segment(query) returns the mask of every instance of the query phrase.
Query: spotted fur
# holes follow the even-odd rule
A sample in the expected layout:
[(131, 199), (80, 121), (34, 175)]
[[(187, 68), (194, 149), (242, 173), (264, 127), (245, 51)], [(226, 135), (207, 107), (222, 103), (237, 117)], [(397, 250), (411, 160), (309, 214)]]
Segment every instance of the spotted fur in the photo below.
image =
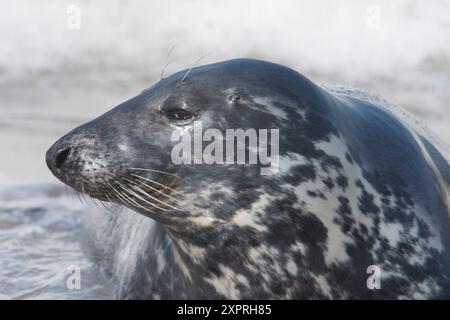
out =
[[(98, 199), (118, 203), (142, 214), (138, 215), (118, 208), (111, 214), (97, 214), (89, 223), (95, 258), (107, 268), (115, 280), (117, 298), (285, 299), (450, 298), (449, 209), (450, 168), (447, 160), (426, 132), (404, 117), (404, 111), (362, 91), (336, 87), (319, 87), (292, 69), (262, 61), (241, 59), (195, 68), (184, 78), (185, 72), (175, 74), (95, 120), (74, 130), (59, 141), (48, 153), (49, 165), (59, 179), (77, 189), (81, 179), (86, 183), (85, 192)], [(168, 123), (159, 113), (175, 105), (192, 111), (207, 128), (276, 128), (280, 130), (280, 168), (276, 174), (265, 176), (259, 174), (259, 165), (170, 165), (170, 130), (182, 130), (189, 135), (189, 125), (178, 126)], [(183, 212), (148, 212), (133, 204), (144, 204), (136, 197), (132, 202), (116, 197), (97, 181), (116, 182), (126, 174), (123, 168), (140, 167), (171, 171), (184, 181), (173, 186), (182, 197), (179, 204)], [(70, 156), (72, 167), (55, 169), (52, 158), (57, 150), (69, 146), (75, 151)], [(367, 268), (375, 264), (382, 269), (381, 290), (367, 289)], [(148, 174), (151, 179), (166, 179), (155, 174)]]

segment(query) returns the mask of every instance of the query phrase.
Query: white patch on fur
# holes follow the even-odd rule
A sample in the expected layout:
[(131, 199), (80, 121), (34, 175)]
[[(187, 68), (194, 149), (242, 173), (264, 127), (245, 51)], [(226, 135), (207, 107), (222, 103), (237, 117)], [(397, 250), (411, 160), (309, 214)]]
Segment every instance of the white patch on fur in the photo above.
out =
[[(289, 120), (289, 118), (287, 114), (282, 110), (278, 107), (274, 105), (274, 102), (282, 103), (279, 99), (280, 98), (272, 97), (264, 97), (252, 96), (252, 99), (255, 103), (266, 106), (268, 112), (269, 110), (270, 114), (275, 116), (280, 120)], [(284, 104), (289, 104), (290, 102), (285, 100)], [(266, 110), (261, 110), (264, 111)]]
[(189, 243), (182, 240), (177, 240), (177, 242), (181, 250), (187, 254), (188, 254), (191, 259), (194, 263), (199, 264), (203, 261), (206, 250), (206, 249)]
[(299, 154), (288, 152), (286, 156), (280, 156), (279, 159), (279, 169), (278, 173), (281, 175), (288, 173), (295, 166), (301, 165), (307, 163), (308, 161), (305, 157)]
[(157, 270), (158, 274), (161, 274), (164, 269), (165, 269), (167, 261), (166, 262), (165, 255), (165, 251), (159, 248), (155, 250), (156, 252)]
[(247, 278), (241, 274), (236, 273), (231, 269), (219, 263), (218, 267), (221, 271), (222, 275), (220, 276), (213, 275), (212, 277), (204, 279), (213, 286), (218, 293), (230, 299), (239, 299), (241, 294), (238, 288), (238, 285), (242, 285), (249, 288), (249, 283)]
[(306, 249), (304, 244), (300, 242), (297, 242), (293, 245), (291, 245), (290, 250), (293, 252), (298, 252), (303, 255), (307, 254), (306, 253)]
[(291, 275), (296, 276), (298, 272), (298, 268), (296, 264), (292, 259), (290, 256), (286, 265), (286, 269)]

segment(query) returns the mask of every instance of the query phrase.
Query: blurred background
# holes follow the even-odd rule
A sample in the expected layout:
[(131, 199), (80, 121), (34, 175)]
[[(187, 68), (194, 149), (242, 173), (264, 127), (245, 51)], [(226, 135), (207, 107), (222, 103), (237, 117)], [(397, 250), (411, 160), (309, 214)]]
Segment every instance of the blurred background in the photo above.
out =
[[(203, 55), (208, 54), (199, 64), (240, 57), (264, 59), (290, 66), (318, 83), (344, 84), (363, 88), (382, 95), (389, 101), (403, 106), (425, 122), (444, 142), (450, 141), (450, 14), (450, 2), (445, 0), (421, 1), (417, 0), (277, 1), (184, 1), (66, 0), (40, 1), (24, 0), (1, 1), (0, 16), (0, 169), (0, 298), (44, 298), (64, 296), (57, 281), (49, 283), (56, 271), (71, 262), (89, 266), (77, 245), (73, 247), (78, 221), (75, 213), (83, 208), (64, 199), (45, 164), (45, 151), (55, 140), (74, 127), (103, 113), (158, 81), (168, 60), (175, 59), (167, 68), (166, 74), (187, 68)], [(87, 288), (95, 290), (77, 297), (109, 297), (108, 289), (104, 282), (94, 280)], [(97, 279), (98, 273), (91, 271), (91, 279)], [(24, 268), (18, 276), (17, 265)]]

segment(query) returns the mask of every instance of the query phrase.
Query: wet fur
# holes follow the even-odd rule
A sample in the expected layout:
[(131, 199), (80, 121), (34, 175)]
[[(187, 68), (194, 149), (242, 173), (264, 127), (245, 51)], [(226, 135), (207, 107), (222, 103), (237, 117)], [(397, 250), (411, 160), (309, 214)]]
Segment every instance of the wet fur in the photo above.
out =
[[(300, 299), (393, 298), (450, 298), (449, 164), (442, 154), (427, 136), (410, 126), (386, 105), (354, 90), (319, 87), (295, 71), (282, 66), (255, 60), (240, 59), (195, 68), (172, 75), (90, 123), (76, 129), (57, 143), (76, 145), (83, 150), (90, 145), (82, 166), (84, 172), (93, 168), (85, 163), (101, 160), (100, 173), (86, 175), (92, 187), (102, 180), (117, 181), (117, 177), (128, 176), (124, 168), (139, 167), (159, 169), (174, 173), (184, 181), (177, 187), (184, 212), (158, 212), (151, 214), (122, 201), (105, 189), (100, 194), (109, 192), (112, 200), (142, 214), (130, 213), (128, 209), (117, 208), (115, 213), (93, 215), (89, 224), (89, 238), (95, 245), (92, 255), (108, 269), (115, 280), (117, 298), (255, 299), (276, 298)], [(214, 165), (170, 166), (170, 143), (166, 137), (173, 128), (157, 115), (160, 111), (183, 102), (194, 111), (207, 128), (278, 128), (280, 132), (280, 173), (269, 176), (259, 176), (259, 166)], [(368, 265), (378, 265), (382, 270), (381, 290), (369, 290), (366, 285)], [(73, 186), (80, 170), (76, 165), (64, 182)], [(116, 146), (121, 143), (127, 145), (128, 153), (120, 152)], [(241, 96), (238, 104), (229, 103), (232, 95)], [(152, 174), (151, 179), (165, 179)]]

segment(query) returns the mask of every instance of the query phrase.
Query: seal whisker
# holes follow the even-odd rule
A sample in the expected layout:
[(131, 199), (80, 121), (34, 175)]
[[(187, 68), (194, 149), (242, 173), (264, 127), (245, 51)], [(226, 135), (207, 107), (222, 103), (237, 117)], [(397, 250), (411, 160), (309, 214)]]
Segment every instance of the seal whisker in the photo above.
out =
[[(151, 202), (146, 200), (141, 196), (135, 192), (131, 190), (130, 190), (121, 184), (119, 182), (119, 186), (123, 189), (129, 194), (132, 195), (138, 199), (160, 210), (167, 211), (168, 211), (168, 209), (162, 208), (155, 204)], [(154, 199), (156, 198), (154, 198), (150, 196), (150, 198)]]
[(78, 201), (81, 202), (81, 200), (79, 196), (77, 189), (76, 191), (76, 186), (79, 184), (75, 183), (74, 187), (71, 191), (70, 189), (73, 199)]
[(81, 180), (81, 187), (82, 191), (81, 196), (85, 204), (87, 204), (87, 201), (85, 197), (86, 192), (85, 189), (84, 184)]
[(167, 67), (173, 62), (176, 60), (174, 59), (172, 59), (166, 63), (162, 71), (160, 76), (160, 80), (162, 80), (164, 77), (165, 72)]
[(68, 189), (69, 189), (65, 184), (63, 188), (64, 190), (65, 196), (68, 197), (69, 197), (69, 194)]
[(136, 168), (128, 168), (128, 170), (137, 170), (152, 172), (164, 174), (168, 175), (173, 176), (181, 180), (183, 179), (181, 178), (175, 174), (170, 173), (163, 171), (152, 169)]
[[(112, 211), (110, 207), (108, 207), (107, 203), (104, 202), (106, 201), (94, 201), (94, 202), (99, 208), (99, 204), (103, 206), (108, 212), (112, 213)], [(110, 204), (111, 202), (111, 201), (108, 195), (106, 194), (108, 193), (103, 194), (106, 196), (109, 201)], [(92, 196), (91, 197), (93, 200), (97, 200), (92, 197)], [(96, 187), (96, 191), (98, 192), (98, 190)], [(100, 182), (103, 184), (105, 183)]]
[(133, 185), (131, 185), (132, 188), (138, 191), (142, 194), (166, 206), (179, 211), (183, 211), (182, 210), (178, 208), (164, 202), (152, 196), (137, 186)]
[[(100, 177), (100, 181), (101, 185), (105, 186), (108, 190), (109, 187), (106, 183), (105, 179), (101, 178)], [(112, 202), (107, 191), (107, 190), (103, 192), (105, 193), (104, 194), (106, 198), (107, 198), (109, 202)], [(96, 191), (99, 192), (98, 188), (96, 188)]]
[(101, 204), (105, 209), (106, 210), (110, 213), (112, 213), (112, 212), (111, 208), (106, 205), (103, 201), (100, 202)]
[(170, 199), (174, 201), (179, 201), (179, 200), (165, 193), (159, 189), (153, 187), (149, 185), (142, 181), (133, 180), (126, 178), (124, 178), (124, 179), (133, 184), (138, 184), (148, 188)]
[(132, 176), (134, 176), (138, 178), (142, 179), (155, 184), (160, 186), (173, 192), (177, 194), (181, 193), (180, 192), (161, 183), (153, 180), (136, 174), (132, 174)]
[(108, 183), (107, 184), (111, 189), (119, 198), (122, 202), (124, 204), (128, 204), (132, 206), (133, 207), (138, 207), (147, 211), (154, 214), (154, 212), (142, 206), (132, 199), (126, 194), (125, 193), (121, 193)]
[(103, 201), (101, 201), (101, 203), (105, 208), (106, 209), (111, 213), (113, 213), (112, 207), (113, 203), (111, 200), (111, 199), (108, 194), (109, 193), (106, 193), (104, 194), (106, 198), (107, 198), (109, 202), (107, 203), (106, 203)]
[(108, 194), (109, 193), (106, 193), (104, 194), (106, 198), (107, 198), (110, 203), (112, 203), (112, 202)]
[(81, 196), (81, 193), (79, 191), (75, 190), (74, 189), (74, 194), (78, 200), (81, 204), (84, 204), (83, 200)]
[(66, 196), (72, 198), (70, 199), (75, 200), (75, 193), (73, 189), (74, 188), (70, 188), (66, 186), (64, 187)]
[(75, 190), (73, 190), (72, 195), (73, 199), (81, 203), (82, 203), (81, 199), (78, 192)]
[(155, 212), (141, 205), (132, 199), (125, 193), (121, 194), (129, 200), (126, 202), (130, 203), (133, 206), (143, 209), (146, 211), (150, 212), (150, 213), (154, 214)]
[(181, 80), (181, 82), (184, 82), (186, 78), (192, 70), (202, 59), (211, 54), (212, 53), (208, 53), (204, 55), (197, 59), (194, 63), (195, 64), (192, 64), (185, 74)]
[(131, 203), (125, 199), (124, 198), (119, 191), (115, 189), (112, 185), (107, 182), (106, 181), (106, 185), (112, 190), (115, 195), (116, 193), (116, 195), (123, 204), (127, 204), (127, 203), (134, 206), (135, 205)]
[(111, 189), (119, 198), (124, 204), (129, 204), (132, 206), (137, 206), (142, 208), (144, 208), (137, 203), (137, 202), (130, 198), (127, 194), (128, 190), (124, 190), (124, 192), (121, 192), (112, 186), (111, 184), (107, 183), (108, 185)]
[[(172, 59), (166, 63), (162, 71), (160, 76), (160, 80), (162, 80), (164, 76), (166, 69), (168, 66), (169, 65), (174, 61), (176, 60), (174, 59)], [(177, 45), (177, 43), (173, 45), (169, 50), (166, 57), (167, 59), (171, 57), (170, 56), (172, 52), (175, 48)]]

